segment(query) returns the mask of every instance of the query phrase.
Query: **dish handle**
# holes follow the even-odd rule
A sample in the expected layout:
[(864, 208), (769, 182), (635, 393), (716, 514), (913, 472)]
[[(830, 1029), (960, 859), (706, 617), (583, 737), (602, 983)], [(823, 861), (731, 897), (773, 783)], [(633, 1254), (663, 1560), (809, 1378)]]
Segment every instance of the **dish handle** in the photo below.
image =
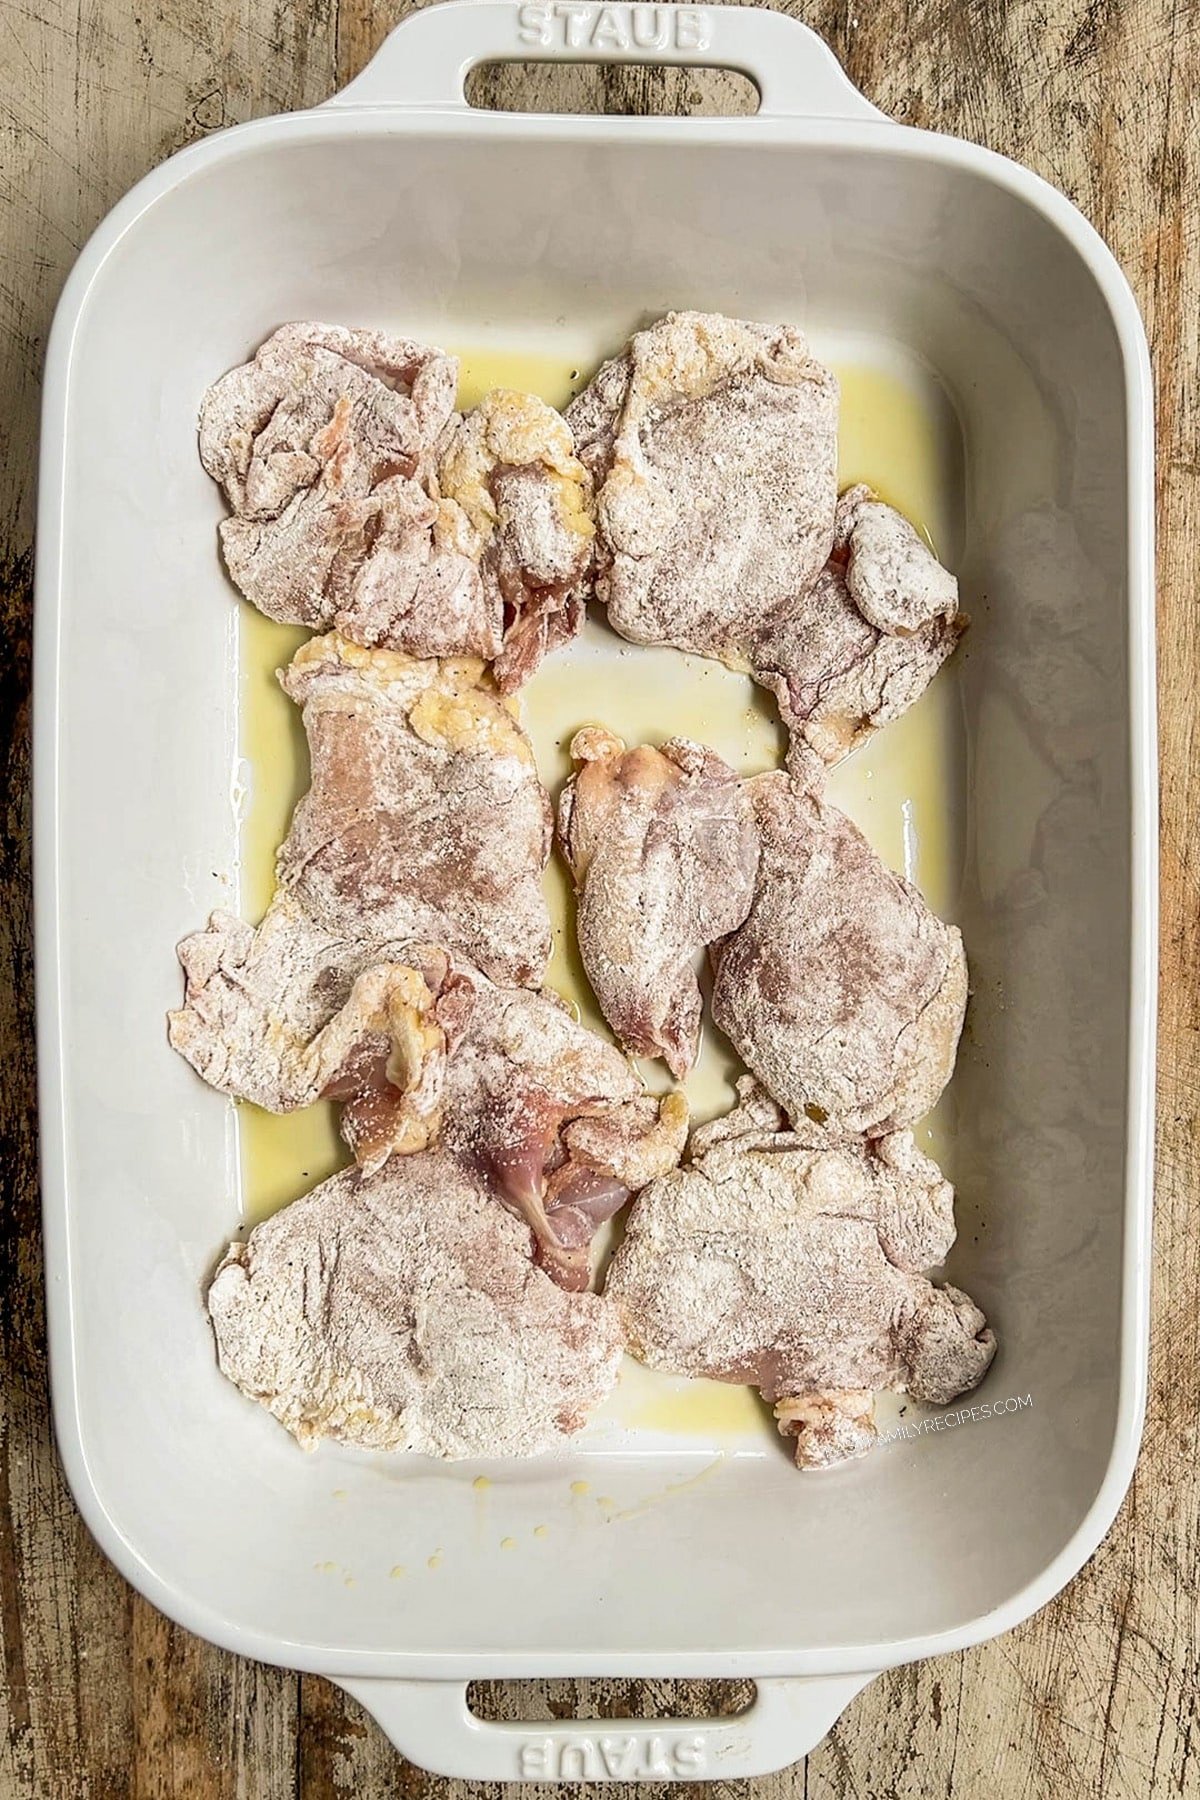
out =
[(364, 71), (326, 104), (331, 106), (452, 107), (470, 111), (463, 93), (466, 74), (481, 62), (546, 61), (664, 64), (731, 68), (748, 76), (760, 91), (759, 116), (887, 120), (848, 80), (832, 52), (811, 29), (784, 13), (756, 7), (661, 4), (594, 4), (589, 0), (448, 0), (409, 16), (393, 30)]
[(873, 1672), (846, 1676), (758, 1680), (756, 1699), (748, 1710), (732, 1717), (690, 1720), (557, 1720), (544, 1723), (485, 1722), (469, 1709), (465, 1682), (338, 1678), (338, 1684), (370, 1712), (399, 1752), (416, 1765), (439, 1776), (470, 1780), (539, 1782), (708, 1781), (758, 1776), (784, 1768), (808, 1753), (827, 1733), (848, 1703), (874, 1677)]

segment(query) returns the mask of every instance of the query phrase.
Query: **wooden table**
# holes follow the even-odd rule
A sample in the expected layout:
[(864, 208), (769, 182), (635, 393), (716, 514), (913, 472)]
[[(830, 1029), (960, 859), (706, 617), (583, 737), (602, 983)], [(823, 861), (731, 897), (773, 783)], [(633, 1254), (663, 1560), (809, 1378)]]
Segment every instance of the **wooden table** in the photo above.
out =
[[(867, 1689), (805, 1765), (754, 1785), (760, 1796), (946, 1796), (951, 1800), (1200, 1795), (1200, 1489), (1200, 1231), (1197, 1220), (1200, 985), (1194, 953), (1200, 860), (1194, 848), (1200, 771), (1200, 16), (1193, 0), (802, 0), (787, 7), (823, 33), (863, 91), (896, 118), (978, 140), (1035, 168), (1070, 195), (1111, 243), (1136, 288), (1151, 336), (1158, 378), (1163, 924), (1155, 1321), (1148, 1427), (1134, 1486), (1105, 1545), (1059, 1599), (1014, 1633), (968, 1653), (885, 1675)], [(270, 1799), (443, 1793), (451, 1786), (402, 1763), (363, 1711), (323, 1681), (239, 1661), (171, 1625), (123, 1584), (80, 1524), (57, 1467), (48, 1422), (35, 1142), (29, 898), (28, 709), (34, 475), (40, 366), (52, 305), (75, 255), (99, 219), (138, 177), (179, 146), (232, 122), (318, 102), (353, 76), (407, 5), (352, 0), (11, 0), (0, 25), (4, 143), (0, 224), (0, 576), (7, 644), (0, 660), (5, 778), (0, 851), (0, 1124), (3, 1146), (0, 1438), (0, 1800)], [(585, 1713), (712, 1707), (706, 1684), (589, 1682), (492, 1693), (498, 1716)], [(620, 111), (742, 102), (734, 83), (687, 73), (556, 75), (558, 97)], [(490, 87), (497, 100), (531, 92), (516, 71)]]

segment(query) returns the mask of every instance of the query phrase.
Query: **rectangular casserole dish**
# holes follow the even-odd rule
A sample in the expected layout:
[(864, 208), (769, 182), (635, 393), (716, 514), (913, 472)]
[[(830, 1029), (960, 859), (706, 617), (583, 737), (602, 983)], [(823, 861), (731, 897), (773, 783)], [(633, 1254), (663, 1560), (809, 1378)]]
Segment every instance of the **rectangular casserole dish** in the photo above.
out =
[[(170, 159), (119, 205), (83, 252), (60, 303), (47, 361), (39, 532), (36, 675), (38, 1012), (51, 1362), (59, 1448), (84, 1519), (125, 1576), (170, 1617), (231, 1650), (339, 1679), (425, 1767), (474, 1778), (735, 1777), (780, 1766), (807, 1751), (874, 1671), (981, 1641), (1028, 1617), (1074, 1574), (1105, 1534), (1132, 1474), (1142, 1418), (1146, 1358), (1155, 934), (1151, 388), (1144, 334), (1128, 287), (1100, 238), (1066, 200), (1028, 172), (977, 147), (890, 124), (854, 91), (816, 37), (783, 15), (748, 10), (497, 3), (434, 7), (399, 27), (364, 74), (326, 107), (224, 132)], [(1003, 1345), (983, 1398), (1031, 1397), (1018, 1415), (896, 1441), (841, 1471), (802, 1479), (766, 1447), (633, 1434), (584, 1443), (568, 1461), (489, 1465), (486, 1498), (471, 1484), (479, 1469), (324, 1450), (309, 1459), (218, 1376), (199, 1294), (238, 1211), (237, 1115), (167, 1049), (163, 1018), (179, 991), (172, 946), (215, 905), (237, 906), (238, 608), (212, 550), (220, 504), (195, 455), (196, 406), (205, 386), (282, 320), (309, 317), (394, 327), (437, 341), (554, 344), (564, 330), (611, 347), (644, 315), (675, 304), (864, 335), (932, 368), (958, 410), (965, 472), (961, 589), (975, 623), (966, 673), (968, 886), (962, 917), (976, 992), (960, 1065), (957, 1175), (984, 1223), (957, 1246), (952, 1271), (996, 1321)], [(757, 81), (759, 115), (727, 120), (548, 118), (473, 112), (461, 97), (464, 71), (482, 59), (583, 56), (732, 65)], [(739, 1719), (672, 1725), (484, 1726), (465, 1707), (469, 1678), (556, 1674), (754, 1676), (760, 1697)], [(545, 1523), (536, 1559), (499, 1550)], [(605, 1510), (579, 1504), (579, 1480), (612, 1498)]]

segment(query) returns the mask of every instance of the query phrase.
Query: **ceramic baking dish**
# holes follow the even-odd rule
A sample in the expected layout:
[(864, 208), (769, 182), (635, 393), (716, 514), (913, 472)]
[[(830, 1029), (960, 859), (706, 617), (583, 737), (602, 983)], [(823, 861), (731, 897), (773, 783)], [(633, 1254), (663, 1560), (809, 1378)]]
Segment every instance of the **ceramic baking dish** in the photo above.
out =
[[(440, 6), (401, 25), (362, 76), (326, 107), (217, 134), (156, 170), (112, 213), (79, 259), (54, 322), (46, 379), (37, 595), (37, 914), (43, 1155), (52, 1374), (59, 1446), (83, 1517), (120, 1570), (166, 1614), (233, 1651), (334, 1677), (369, 1706), (404, 1752), (434, 1770), (474, 1777), (742, 1776), (804, 1753), (873, 1671), (972, 1644), (1015, 1625), (1057, 1592), (1102, 1540), (1131, 1476), (1141, 1424), (1146, 1353), (1155, 925), (1151, 390), (1143, 328), (1117, 264), (1080, 214), (1042, 181), (984, 149), (890, 124), (853, 90), (819, 40), (785, 16), (744, 9), (494, 4)], [(968, 881), (962, 913), (976, 990), (958, 1081), (961, 1230), (952, 1270), (999, 1324), (1003, 1348), (979, 1400), (1015, 1405), (887, 1443), (862, 1463), (801, 1479), (769, 1444), (623, 1431), (585, 1440), (569, 1460), (477, 1468), (325, 1450), (310, 1458), (218, 1376), (198, 1295), (238, 1213), (237, 1115), (168, 1051), (162, 1017), (179, 992), (172, 945), (214, 905), (237, 903), (237, 605), (212, 553), (219, 502), (195, 455), (196, 402), (206, 385), (284, 319), (315, 317), (391, 326), (446, 342), (557, 343), (566, 327), (601, 348), (674, 303), (863, 334), (927, 365), (957, 408), (963, 443), (962, 587), (976, 622), (965, 672)], [(759, 84), (758, 116), (725, 120), (539, 118), (471, 111), (463, 73), (480, 59), (582, 56), (732, 65)], [(468, 1678), (557, 1674), (758, 1677), (758, 1704), (738, 1719), (684, 1724), (493, 1726), (467, 1712)], [(500, 1549), (544, 1524), (536, 1555)]]

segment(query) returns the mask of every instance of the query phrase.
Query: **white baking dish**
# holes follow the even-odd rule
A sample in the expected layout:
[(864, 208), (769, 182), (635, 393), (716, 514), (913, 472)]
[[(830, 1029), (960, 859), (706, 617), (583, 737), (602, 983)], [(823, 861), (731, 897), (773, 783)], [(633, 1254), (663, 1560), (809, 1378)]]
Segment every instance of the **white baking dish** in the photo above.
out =
[[(1130, 291), (1102, 242), (1063, 197), (985, 150), (889, 124), (852, 89), (818, 39), (784, 16), (737, 9), (464, 4), (425, 11), (398, 29), (363, 76), (325, 108), (243, 126), (185, 151), (143, 181), (100, 228), (71, 276), (54, 326), (46, 380), (37, 599), (37, 934), (49, 1318), (58, 1442), (83, 1516), (121, 1571), (167, 1614), (231, 1650), (335, 1677), (366, 1703), (405, 1752), (438, 1771), (473, 1776), (738, 1776), (778, 1766), (806, 1751), (874, 1670), (978, 1642), (1021, 1621), (1069, 1580), (1102, 1538), (1131, 1477), (1141, 1423), (1147, 1326), (1155, 907), (1151, 388), (1144, 337)], [(162, 1017), (178, 993), (172, 945), (214, 905), (236, 901), (237, 611), (212, 549), (220, 503), (194, 451), (198, 395), (279, 321), (309, 316), (393, 326), (448, 342), (558, 342), (566, 321), (600, 348), (672, 303), (864, 333), (932, 366), (959, 409), (965, 453), (964, 594), (976, 620), (966, 671), (971, 886), (963, 919), (977, 990), (960, 1076), (958, 1169), (967, 1215), (952, 1269), (997, 1322), (1003, 1347), (983, 1398), (1033, 1397), (1020, 1415), (932, 1433), (825, 1476), (804, 1479), (757, 1441), (716, 1462), (712, 1441), (601, 1434), (566, 1462), (492, 1466), (482, 1497), (471, 1469), (324, 1450), (309, 1459), (218, 1376), (198, 1293), (237, 1215), (236, 1115), (168, 1051)], [(468, 109), (462, 73), (482, 58), (580, 53), (738, 66), (760, 84), (757, 118), (695, 121), (501, 116)], [(464, 1707), (468, 1677), (599, 1673), (762, 1677), (755, 1709), (735, 1721), (620, 1727), (480, 1725)], [(612, 1504), (584, 1506), (569, 1484), (586, 1477)], [(544, 1523), (535, 1556), (499, 1548)]]

